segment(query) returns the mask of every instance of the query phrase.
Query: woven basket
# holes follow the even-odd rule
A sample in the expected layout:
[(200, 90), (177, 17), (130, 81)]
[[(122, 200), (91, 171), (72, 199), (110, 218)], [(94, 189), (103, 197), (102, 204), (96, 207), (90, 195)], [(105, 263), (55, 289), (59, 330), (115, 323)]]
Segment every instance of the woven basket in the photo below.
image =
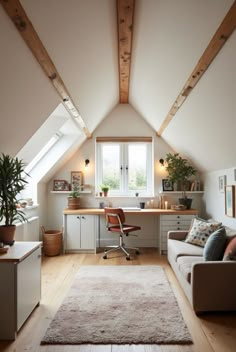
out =
[(43, 251), (45, 256), (55, 256), (61, 254), (62, 246), (62, 230), (49, 230), (45, 231), (45, 229), (43, 226), (41, 227), (43, 238)]

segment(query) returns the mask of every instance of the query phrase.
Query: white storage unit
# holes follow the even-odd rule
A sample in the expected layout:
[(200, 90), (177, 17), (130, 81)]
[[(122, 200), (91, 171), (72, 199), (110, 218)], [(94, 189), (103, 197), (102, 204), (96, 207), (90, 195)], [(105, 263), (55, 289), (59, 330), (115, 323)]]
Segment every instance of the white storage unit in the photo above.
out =
[(183, 214), (177, 215), (160, 215), (160, 242), (159, 247), (161, 255), (162, 254), (167, 252), (167, 235), (168, 231), (175, 230), (189, 230), (191, 223), (192, 219), (196, 216), (195, 215), (189, 214)]
[(16, 242), (13, 246), (9, 248), (8, 252), (0, 256), (0, 279), (1, 283), (0, 290), (0, 340), (13, 340), (16, 338), (16, 334), (36, 306), (39, 304), (41, 295), (41, 242)]
[(64, 215), (64, 248), (65, 252), (79, 251), (89, 253), (96, 253), (96, 240), (98, 228), (98, 216), (94, 215), (87, 215), (77, 214), (75, 215)]

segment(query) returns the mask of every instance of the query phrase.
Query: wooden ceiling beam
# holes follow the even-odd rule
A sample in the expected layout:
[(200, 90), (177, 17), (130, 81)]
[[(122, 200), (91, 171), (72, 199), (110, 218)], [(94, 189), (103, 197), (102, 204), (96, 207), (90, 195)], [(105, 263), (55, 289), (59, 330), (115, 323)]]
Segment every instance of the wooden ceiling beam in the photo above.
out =
[(226, 42), (235, 29), (236, 27), (236, 1), (235, 1), (226, 15), (224, 19), (201, 57), (198, 62), (196, 66), (189, 77), (180, 93), (176, 99), (170, 110), (162, 123), (157, 133), (158, 136), (161, 136), (164, 131), (167, 127), (175, 115), (189, 95), (200, 79), (206, 71)]
[(77, 108), (72, 99), (68, 90), (65, 85), (52, 60), (29, 19), (19, 1), (20, 0), (0, 0), (1, 3), (7, 14), (13, 22), (27, 45), (40, 65), (47, 76), (53, 85), (66, 109), (72, 117), (78, 124), (80, 128), (85, 134), (88, 138), (92, 137), (86, 126)]
[(118, 34), (118, 45), (119, 67), (119, 79), (120, 99), (120, 103), (123, 104), (128, 103), (129, 93), (130, 72), (131, 62), (132, 41), (133, 31), (133, 26), (134, 10), (135, 0), (117, 0), (117, 12)]

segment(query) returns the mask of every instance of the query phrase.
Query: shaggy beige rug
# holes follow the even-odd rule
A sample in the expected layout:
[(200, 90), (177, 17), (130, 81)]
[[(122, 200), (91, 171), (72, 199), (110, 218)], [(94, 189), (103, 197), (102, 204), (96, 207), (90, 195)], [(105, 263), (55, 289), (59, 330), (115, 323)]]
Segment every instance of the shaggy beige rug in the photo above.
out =
[(81, 267), (68, 294), (51, 323), (41, 343), (46, 344), (169, 344), (185, 344), (192, 343), (191, 337), (185, 324), (175, 297), (162, 267), (158, 266), (85, 266)]

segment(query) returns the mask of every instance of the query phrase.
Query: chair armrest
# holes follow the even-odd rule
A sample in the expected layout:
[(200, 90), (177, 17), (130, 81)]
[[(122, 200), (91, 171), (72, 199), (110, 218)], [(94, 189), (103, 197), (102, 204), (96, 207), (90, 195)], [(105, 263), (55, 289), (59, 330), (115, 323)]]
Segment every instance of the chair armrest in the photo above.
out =
[(192, 301), (193, 307), (196, 312), (207, 311), (217, 311), (236, 310), (236, 286), (235, 282), (236, 272), (236, 261), (210, 261), (206, 262), (194, 263), (192, 267), (192, 274), (191, 278), (192, 290)]
[(185, 239), (188, 233), (188, 231), (184, 231), (179, 230), (175, 231), (168, 231), (167, 239), (168, 237), (168, 239), (183, 240)]

